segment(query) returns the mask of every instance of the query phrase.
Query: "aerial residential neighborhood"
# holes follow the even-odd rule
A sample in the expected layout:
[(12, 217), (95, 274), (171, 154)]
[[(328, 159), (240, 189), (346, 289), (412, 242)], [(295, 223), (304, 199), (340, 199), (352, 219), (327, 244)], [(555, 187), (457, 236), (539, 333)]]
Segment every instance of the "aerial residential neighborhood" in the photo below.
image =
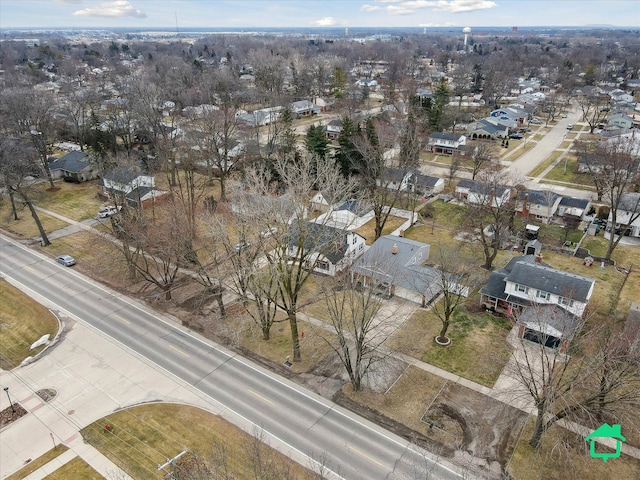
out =
[(640, 478), (640, 66), (639, 12), (633, 2), (591, 2), (571, 21), (565, 17), (571, 2), (520, 2), (461, 0), (438, 2), (158, 2), (38, 2), (27, 0), (0, 3), (0, 388), (0, 478), (144, 479), (157, 478), (583, 480)]

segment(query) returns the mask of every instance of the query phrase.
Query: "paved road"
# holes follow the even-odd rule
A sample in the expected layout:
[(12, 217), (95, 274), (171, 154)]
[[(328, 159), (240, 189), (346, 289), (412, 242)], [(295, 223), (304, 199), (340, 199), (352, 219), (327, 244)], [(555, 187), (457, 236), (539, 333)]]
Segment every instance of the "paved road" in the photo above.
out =
[(235, 423), (245, 425), (249, 422), (264, 430), (268, 438), (282, 449), (317, 458), (328, 455), (328, 467), (344, 479), (401, 479), (426, 478), (428, 470), (431, 478), (455, 479), (463, 477), (443, 461), (434, 462), (434, 457), (402, 439), (341, 408), (330, 402), (164, 320), (152, 312), (139, 307), (121, 295), (114, 294), (71, 269), (60, 266), (49, 259), (5, 237), (0, 235), (0, 272), (56, 305), (60, 310), (85, 322), (169, 372), (219, 403), (222, 409), (222, 416)]

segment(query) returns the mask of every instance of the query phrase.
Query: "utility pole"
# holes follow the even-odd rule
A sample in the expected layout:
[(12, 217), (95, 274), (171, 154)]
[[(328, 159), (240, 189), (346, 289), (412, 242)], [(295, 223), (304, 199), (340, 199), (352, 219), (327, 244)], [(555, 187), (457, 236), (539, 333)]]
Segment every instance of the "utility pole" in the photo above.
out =
[(182, 456), (187, 453), (186, 449), (180, 453), (172, 458), (167, 460), (164, 464), (160, 465), (158, 465), (158, 471), (163, 469), (169, 465), (172, 465), (172, 476), (173, 480), (178, 480), (176, 464), (176, 460), (180, 458)]

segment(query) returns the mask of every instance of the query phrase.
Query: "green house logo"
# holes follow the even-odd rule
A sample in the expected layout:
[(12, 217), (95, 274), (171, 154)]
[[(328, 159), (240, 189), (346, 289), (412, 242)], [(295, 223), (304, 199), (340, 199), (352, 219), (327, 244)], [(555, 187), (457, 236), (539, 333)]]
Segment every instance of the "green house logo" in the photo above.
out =
[[(620, 424), (610, 425), (605, 423), (585, 438), (585, 441), (590, 441), (590, 456), (593, 458), (602, 458), (605, 464), (609, 458), (618, 458), (621, 454), (621, 443), (627, 440), (621, 433), (621, 428)], [(607, 452), (603, 453), (595, 451), (595, 438), (611, 438), (616, 440), (616, 452)]]

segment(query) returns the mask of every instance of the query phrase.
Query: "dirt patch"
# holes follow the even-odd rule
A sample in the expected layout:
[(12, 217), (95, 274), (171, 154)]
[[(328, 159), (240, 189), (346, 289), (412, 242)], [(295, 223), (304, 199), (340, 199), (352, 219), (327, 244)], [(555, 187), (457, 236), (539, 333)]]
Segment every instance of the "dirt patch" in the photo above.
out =
[(435, 428), (441, 429), (447, 435), (442, 435), (445, 445), (455, 447), (455, 442), (460, 442), (456, 457), (466, 458), (465, 463), (469, 463), (485, 475), (498, 476), (506, 464), (515, 446), (519, 435), (528, 416), (520, 410), (457, 384), (448, 382), (425, 413), (423, 417), (424, 421), (433, 422)]

